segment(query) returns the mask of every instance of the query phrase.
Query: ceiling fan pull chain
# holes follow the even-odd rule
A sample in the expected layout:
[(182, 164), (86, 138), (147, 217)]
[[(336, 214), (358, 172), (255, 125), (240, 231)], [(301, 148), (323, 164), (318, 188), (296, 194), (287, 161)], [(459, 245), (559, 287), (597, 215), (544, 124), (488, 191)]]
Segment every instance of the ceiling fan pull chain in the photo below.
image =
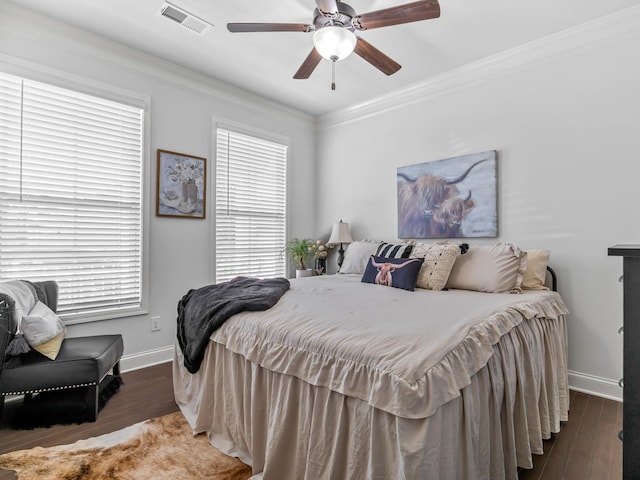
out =
[(331, 57), (332, 65), (332, 80), (331, 89), (334, 90), (336, 89), (335, 84), (335, 70), (336, 62), (338, 59), (338, 57), (337, 56), (333, 56)]

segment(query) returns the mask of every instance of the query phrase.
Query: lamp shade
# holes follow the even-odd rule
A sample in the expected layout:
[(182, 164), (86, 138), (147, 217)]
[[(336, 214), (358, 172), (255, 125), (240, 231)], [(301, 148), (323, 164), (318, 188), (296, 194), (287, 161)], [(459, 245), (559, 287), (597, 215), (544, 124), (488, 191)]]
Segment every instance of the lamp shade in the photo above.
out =
[(313, 42), (316, 49), (321, 56), (329, 60), (335, 61), (344, 59), (352, 53), (357, 43), (357, 39), (354, 33), (346, 28), (334, 25), (330, 25), (319, 29), (313, 34)]
[(331, 235), (327, 243), (330, 244), (342, 244), (349, 243), (353, 242), (349, 229), (349, 224), (341, 221), (338, 223), (334, 223)]

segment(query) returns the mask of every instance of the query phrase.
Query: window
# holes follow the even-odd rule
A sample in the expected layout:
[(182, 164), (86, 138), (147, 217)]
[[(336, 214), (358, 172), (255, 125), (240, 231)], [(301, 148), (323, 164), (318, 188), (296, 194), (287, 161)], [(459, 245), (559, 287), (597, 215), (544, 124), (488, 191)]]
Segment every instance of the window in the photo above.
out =
[(0, 217), (0, 279), (56, 280), (60, 287), (58, 311), (66, 321), (120, 315), (142, 308), (142, 208), (143, 134), (144, 109), (0, 73)]
[(226, 281), (238, 275), (246, 275), (265, 278), (285, 275), (285, 259), (283, 253), (286, 231), (286, 170), (287, 146), (260, 138), (218, 127), (217, 134), (216, 173), (216, 282)]

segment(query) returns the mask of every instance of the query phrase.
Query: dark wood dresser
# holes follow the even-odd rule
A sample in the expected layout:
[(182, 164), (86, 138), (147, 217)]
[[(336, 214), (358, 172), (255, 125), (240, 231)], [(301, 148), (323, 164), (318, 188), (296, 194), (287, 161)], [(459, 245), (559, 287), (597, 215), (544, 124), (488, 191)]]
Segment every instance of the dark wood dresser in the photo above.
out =
[(623, 480), (640, 479), (640, 244), (622, 244), (613, 246), (608, 249), (608, 256), (623, 256), (623, 330), (623, 382), (623, 429), (620, 436), (623, 441)]

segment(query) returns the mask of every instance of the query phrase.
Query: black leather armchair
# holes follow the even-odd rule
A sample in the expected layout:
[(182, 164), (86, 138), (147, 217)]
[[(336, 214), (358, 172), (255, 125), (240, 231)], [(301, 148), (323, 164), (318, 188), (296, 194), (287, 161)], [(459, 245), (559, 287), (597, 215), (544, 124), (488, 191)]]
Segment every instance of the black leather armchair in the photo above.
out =
[[(96, 420), (99, 408), (98, 399), (100, 383), (111, 370), (114, 375), (119, 375), (119, 364), (123, 351), (123, 342), (121, 334), (69, 338), (65, 338), (56, 359), (52, 361), (34, 350), (18, 356), (8, 356), (4, 351), (14, 337), (17, 329), (12, 313), (15, 306), (14, 300), (8, 295), (0, 294), (0, 420), (6, 396), (23, 396), (28, 400), (34, 393), (82, 387), (89, 387), (91, 392), (89, 400), (93, 415), (92, 421)], [(57, 308), (58, 294), (58, 284), (54, 281), (32, 282), (39, 299), (55, 312)]]

